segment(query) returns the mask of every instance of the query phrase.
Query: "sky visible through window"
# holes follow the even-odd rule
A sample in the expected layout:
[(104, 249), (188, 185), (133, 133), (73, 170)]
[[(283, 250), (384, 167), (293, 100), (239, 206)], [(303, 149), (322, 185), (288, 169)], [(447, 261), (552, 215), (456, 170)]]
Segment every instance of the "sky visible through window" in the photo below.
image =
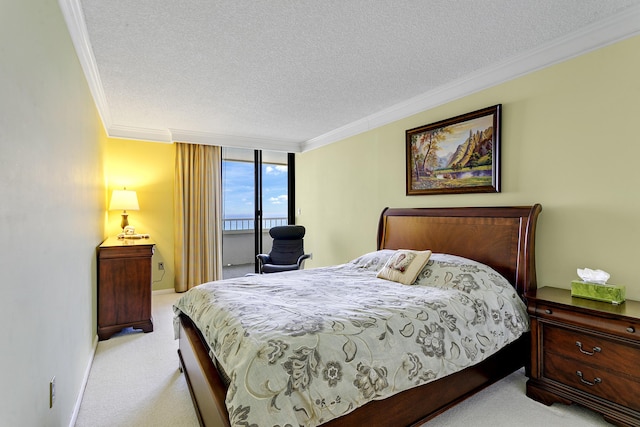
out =
[[(223, 215), (224, 219), (235, 218), (253, 218), (254, 214), (254, 163), (248, 162), (223, 160), (222, 165), (223, 189)], [(262, 164), (263, 186), (263, 218), (287, 218), (287, 165)]]

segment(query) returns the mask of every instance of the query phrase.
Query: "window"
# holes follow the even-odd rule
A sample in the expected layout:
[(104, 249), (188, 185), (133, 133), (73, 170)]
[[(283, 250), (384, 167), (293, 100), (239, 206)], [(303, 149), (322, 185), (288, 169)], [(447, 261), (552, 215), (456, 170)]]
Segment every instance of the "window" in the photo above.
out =
[(271, 227), (288, 224), (293, 218), (293, 176), (289, 174), (293, 164), (293, 156), (285, 153), (231, 148), (223, 148), (222, 171), (223, 199), (223, 278), (236, 277), (256, 271), (256, 254), (269, 252), (271, 248), (271, 239), (268, 232)]

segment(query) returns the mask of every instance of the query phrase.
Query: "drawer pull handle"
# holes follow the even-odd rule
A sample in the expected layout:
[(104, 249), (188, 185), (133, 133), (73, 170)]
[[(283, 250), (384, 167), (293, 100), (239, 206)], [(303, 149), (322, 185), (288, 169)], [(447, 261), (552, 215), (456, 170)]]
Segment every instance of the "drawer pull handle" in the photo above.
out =
[(583, 373), (580, 371), (576, 371), (576, 375), (579, 377), (581, 382), (585, 384), (590, 386), (594, 386), (602, 382), (602, 380), (598, 377), (595, 378), (593, 382), (588, 381), (583, 378)]
[(631, 333), (635, 333), (635, 328), (632, 326), (626, 328), (627, 332)]
[(548, 309), (545, 309), (545, 313), (548, 314), (552, 314), (552, 310)]
[(587, 351), (582, 348), (582, 344), (580, 341), (576, 341), (576, 345), (579, 349), (580, 352), (587, 355), (592, 356), (596, 353), (597, 353), (601, 352), (601, 348), (596, 346), (597, 347), (593, 347), (593, 351), (591, 352)]

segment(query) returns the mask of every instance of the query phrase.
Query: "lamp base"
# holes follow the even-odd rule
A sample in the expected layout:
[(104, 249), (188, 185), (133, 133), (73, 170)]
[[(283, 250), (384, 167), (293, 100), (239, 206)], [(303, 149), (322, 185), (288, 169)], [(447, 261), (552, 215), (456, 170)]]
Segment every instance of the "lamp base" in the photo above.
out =
[(128, 215), (125, 211), (123, 214), (122, 212), (121, 228), (123, 229), (129, 225), (128, 219)]

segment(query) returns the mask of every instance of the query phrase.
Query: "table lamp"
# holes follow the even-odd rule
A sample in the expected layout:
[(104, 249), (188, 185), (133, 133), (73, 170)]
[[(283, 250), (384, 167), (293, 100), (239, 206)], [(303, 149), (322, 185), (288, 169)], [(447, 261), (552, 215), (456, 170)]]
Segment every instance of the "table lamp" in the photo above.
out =
[(109, 210), (123, 210), (122, 216), (121, 227), (123, 229), (129, 225), (128, 219), (128, 215), (127, 210), (139, 210), (139, 206), (137, 196), (135, 191), (128, 190), (124, 189), (125, 190), (114, 190), (112, 194)]

